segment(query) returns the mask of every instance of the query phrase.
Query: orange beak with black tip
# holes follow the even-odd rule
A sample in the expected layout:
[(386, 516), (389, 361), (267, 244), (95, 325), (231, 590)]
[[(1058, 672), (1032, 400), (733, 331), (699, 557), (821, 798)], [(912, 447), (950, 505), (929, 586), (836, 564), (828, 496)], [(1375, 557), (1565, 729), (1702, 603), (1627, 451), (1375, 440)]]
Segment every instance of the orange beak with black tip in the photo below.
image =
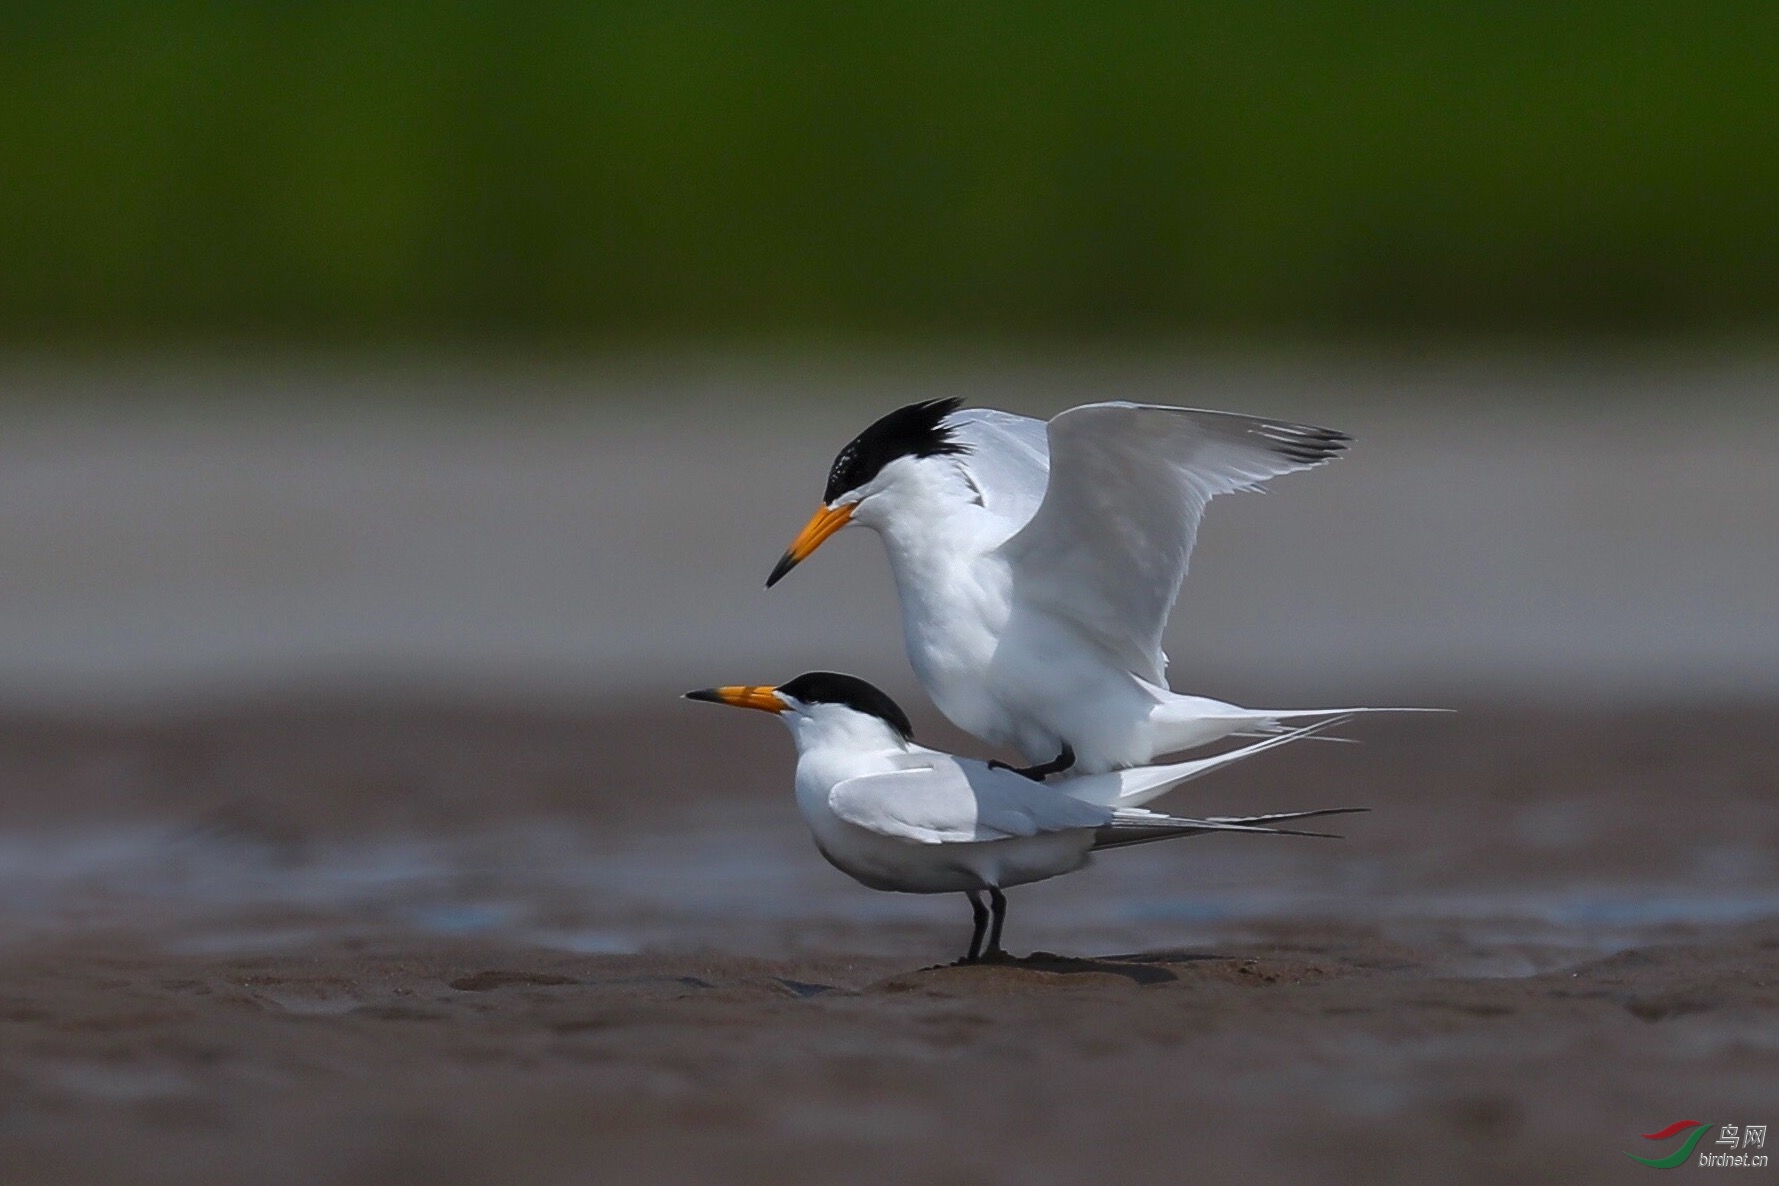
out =
[(795, 539), (772, 571), (766, 583), (767, 588), (771, 587), (793, 568), (816, 550), (825, 540), (850, 522), (856, 504), (848, 503), (831, 507), (825, 505), (819, 508)]
[(789, 707), (772, 686), (725, 686), (692, 691), (684, 694), (685, 699), (718, 703), (776, 713), (784, 712)]

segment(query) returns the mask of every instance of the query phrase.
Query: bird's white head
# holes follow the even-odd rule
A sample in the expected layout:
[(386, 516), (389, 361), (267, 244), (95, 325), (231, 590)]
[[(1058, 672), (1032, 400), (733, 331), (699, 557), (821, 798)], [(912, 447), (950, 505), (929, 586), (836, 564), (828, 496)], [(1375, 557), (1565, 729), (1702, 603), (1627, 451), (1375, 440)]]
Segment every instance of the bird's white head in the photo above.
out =
[(686, 699), (718, 703), (775, 713), (789, 727), (800, 753), (817, 747), (838, 746), (854, 750), (906, 749), (912, 738), (912, 727), (905, 713), (893, 699), (872, 684), (853, 676), (829, 672), (810, 672), (778, 686), (727, 686), (687, 692)]
[(967, 484), (954, 460), (969, 451), (945, 420), (956, 411), (962, 400), (951, 398), (914, 403), (887, 414), (863, 431), (841, 450), (831, 467), (821, 506), (782, 556), (766, 582), (769, 588), (816, 550), (831, 535), (853, 522), (881, 528), (891, 517), (939, 489), (967, 496)]

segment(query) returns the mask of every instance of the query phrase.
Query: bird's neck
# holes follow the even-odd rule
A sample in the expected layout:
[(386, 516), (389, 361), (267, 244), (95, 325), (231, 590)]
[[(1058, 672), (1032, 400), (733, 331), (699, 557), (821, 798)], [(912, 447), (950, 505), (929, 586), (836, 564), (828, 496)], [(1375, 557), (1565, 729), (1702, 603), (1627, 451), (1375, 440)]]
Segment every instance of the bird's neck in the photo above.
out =
[(794, 718), (789, 721), (798, 753), (798, 784), (830, 788), (843, 780), (899, 769), (911, 747), (898, 732), (881, 719), (862, 713), (836, 713)]
[(898, 477), (894, 486), (868, 503), (860, 521), (880, 533), (904, 604), (945, 590), (956, 577), (1002, 541), (996, 535), (997, 522), (988, 514), (961, 469), (947, 460), (912, 466)]
[(907, 750), (908, 743), (897, 730), (879, 717), (846, 709), (834, 708), (790, 716), (788, 720), (800, 757), (814, 753), (845, 752), (869, 756), (901, 754)]
[(1010, 568), (991, 553), (1006, 537), (1008, 522), (985, 509), (960, 467), (949, 462), (922, 466), (919, 473), (900, 475), (890, 500), (880, 496), (861, 504), (863, 524), (876, 529), (883, 541), (898, 594), (906, 652), (916, 675), (942, 713), (961, 726), (982, 735), (991, 723), (978, 719), (976, 689), (993, 659), (1010, 610)]

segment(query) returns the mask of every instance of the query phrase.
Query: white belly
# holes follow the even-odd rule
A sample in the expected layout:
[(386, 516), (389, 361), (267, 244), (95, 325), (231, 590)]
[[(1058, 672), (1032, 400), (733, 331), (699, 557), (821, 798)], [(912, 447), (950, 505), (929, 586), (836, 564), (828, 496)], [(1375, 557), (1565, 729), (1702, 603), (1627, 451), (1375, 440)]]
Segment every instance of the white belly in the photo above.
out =
[(1080, 869), (1088, 860), (1094, 834), (1086, 829), (976, 843), (924, 844), (886, 837), (835, 819), (832, 826), (815, 830), (817, 847), (831, 864), (871, 889), (913, 893), (940, 893), (1013, 887)]
[(1016, 745), (1013, 722), (989, 685), (989, 673), (994, 664), (1008, 616), (1006, 569), (989, 560), (919, 574), (918, 579), (908, 579), (898, 570), (898, 590), (906, 649), (911, 667), (939, 710), (957, 726), (995, 745)]
[(897, 586), (906, 646), (911, 666), (937, 708), (954, 724), (991, 745), (1013, 748), (1033, 763), (1056, 759), (1065, 743), (1075, 750), (1079, 772), (1094, 773), (1149, 761), (1155, 756), (1148, 720), (1157, 703), (1144, 685), (1066, 621), (1013, 603), (1011, 569), (994, 551), (978, 549), (965, 539), (922, 535), (903, 541), (884, 536)]
[(1038, 613), (1009, 614), (1005, 599), (955, 597), (938, 606), (929, 590), (917, 605), (904, 598), (904, 625), (910, 663), (937, 708), (954, 724), (991, 745), (1014, 748), (1032, 763), (1054, 760), (1066, 744), (1075, 751), (1079, 773), (1095, 773), (1150, 761), (1155, 755), (1149, 718), (1157, 702), (1140, 680), (1108, 660), (1102, 651), (1063, 623)]

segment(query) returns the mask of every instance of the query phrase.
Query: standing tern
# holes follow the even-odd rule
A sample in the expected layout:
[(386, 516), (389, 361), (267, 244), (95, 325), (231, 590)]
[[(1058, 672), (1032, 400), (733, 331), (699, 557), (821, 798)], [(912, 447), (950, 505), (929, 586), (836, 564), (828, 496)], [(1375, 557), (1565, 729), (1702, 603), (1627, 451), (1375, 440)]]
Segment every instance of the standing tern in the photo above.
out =
[(991, 409), (960, 410), (957, 398), (912, 404), (882, 417), (842, 448), (831, 468), (821, 505), (767, 578), (770, 588), (836, 531), (855, 522), (876, 530), (884, 542), (899, 596), (907, 652), (915, 673), (940, 711), (959, 727), (993, 745), (1012, 747), (1036, 764), (1020, 772), (1036, 779), (1068, 769), (1097, 774), (1236, 735), (1276, 733), (1285, 720), (1343, 715), (1367, 709), (1251, 709), (1169, 689), (1161, 635), (1178, 593), (1206, 504), (1219, 493), (1254, 489), (1271, 477), (1324, 464), (1344, 450), (1351, 438), (1335, 430), (1229, 413), (1117, 402), (1078, 405), (1046, 422)]
[(849, 675), (814, 671), (779, 686), (728, 686), (688, 692), (686, 698), (772, 712), (788, 725), (798, 752), (795, 783), (796, 800), (823, 857), (869, 889), (917, 893), (964, 892), (971, 904), (975, 925), (964, 963), (983, 956), (1000, 957), (1006, 910), (1005, 889), (1078, 870), (1095, 851), (1212, 832), (1324, 836), (1271, 826), (1279, 822), (1363, 810), (1338, 809), (1196, 819), (1150, 812), (1139, 805), (1183, 782), (1325, 726), (1324, 721), (1220, 755), (1181, 763), (1067, 777), (1048, 784), (913, 743), (910, 722), (900, 707), (879, 688)]

